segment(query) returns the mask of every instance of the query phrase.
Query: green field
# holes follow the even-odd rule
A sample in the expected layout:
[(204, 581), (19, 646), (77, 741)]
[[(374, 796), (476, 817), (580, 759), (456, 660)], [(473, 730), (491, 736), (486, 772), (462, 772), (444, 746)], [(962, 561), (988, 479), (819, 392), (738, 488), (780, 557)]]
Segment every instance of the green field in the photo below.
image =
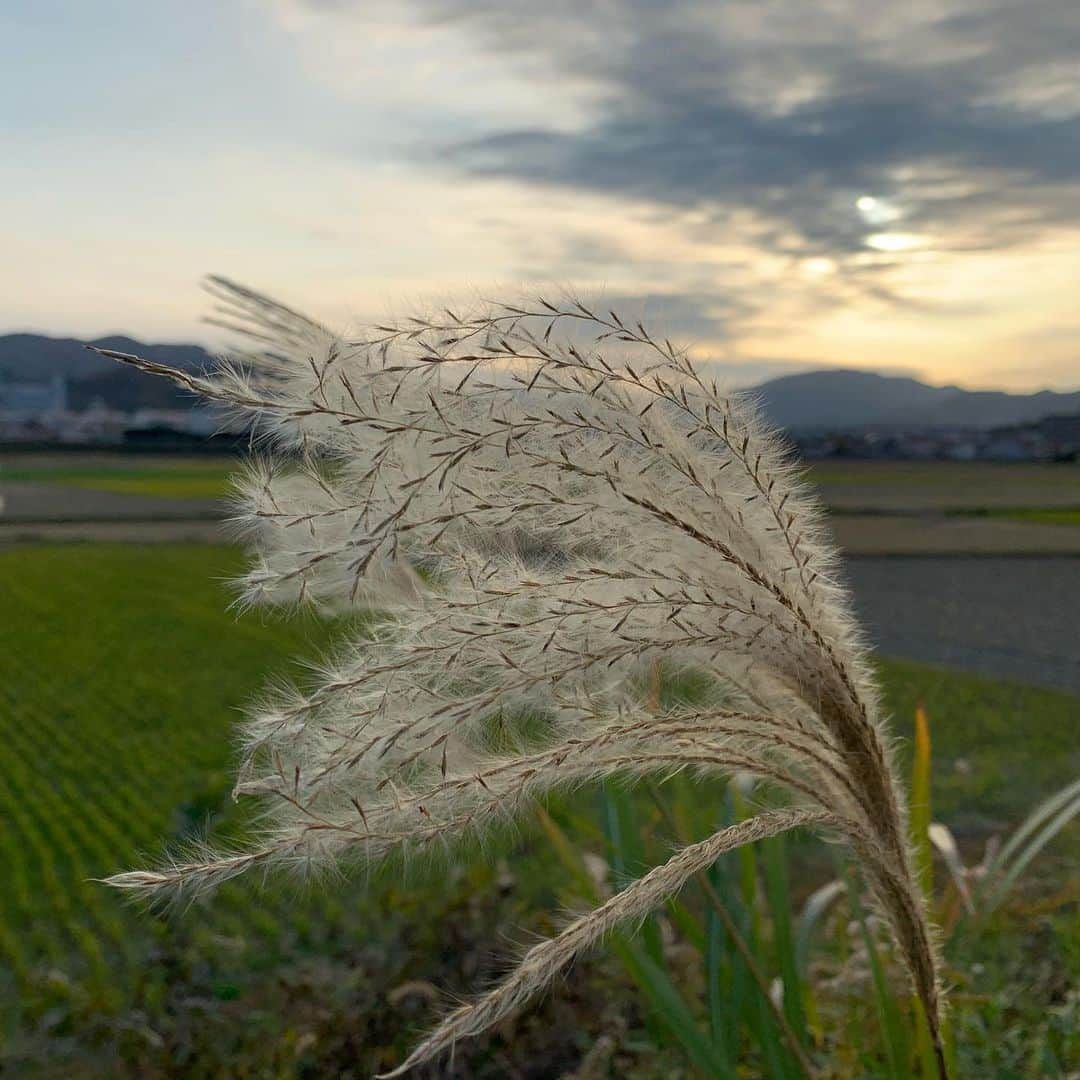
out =
[(1005, 490), (1026, 491), (1040, 499), (1071, 491), (1074, 497), (1080, 480), (1080, 471), (1074, 463), (1018, 462), (1014, 463), (984, 462), (829, 459), (811, 462), (808, 469), (809, 477), (814, 483), (827, 487), (839, 487), (867, 485), (900, 489), (932, 489), (947, 493), (966, 488), (974, 488), (988, 492)]
[(2, 628), (2, 789), (7, 826), (0, 834), (7, 873), (0, 887), (0, 930), (5, 958), (18, 979), (45, 960), (105, 991), (140, 963), (139, 948), (131, 949), (132, 922), (117, 899), (91, 880), (189, 830), (222, 805), (227, 787), (231, 711), (269, 668), (313, 644), (302, 625), (264, 625), (253, 619), (233, 627), (215, 578), (236, 568), (231, 551), (174, 548), (147, 552), (127, 547), (20, 548), (0, 558), (0, 604), (6, 615)]
[(886, 513), (987, 513), (1024, 521), (1074, 525), (1080, 502), (1080, 467), (1075, 463), (914, 462), (896, 461), (831, 460), (812, 463), (807, 477), (816, 485), (824, 502), (835, 512)]
[[(396, 997), (396, 988), (423, 979), (464, 991), (492, 978), (515, 926), (547, 934), (567, 877), (528, 825), (505, 844), (517, 852), (507, 865), (499, 862), (500, 851), (432, 878), (420, 869), (403, 887), (387, 881), (334, 883), (313, 890), (233, 884), (193, 910), (165, 917), (129, 907), (92, 879), (136, 865), (209, 825), (222, 835), (244, 830), (244, 818), (229, 804), (231, 729), (239, 705), (292, 656), (316, 657), (333, 628), (312, 620), (229, 614), (224, 579), (240, 570), (239, 552), (223, 547), (73, 545), (0, 551), (0, 991), (4, 1020), (0, 1065), (14, 1061), (19, 1076), (45, 1045), (60, 1060), (80, 1060), (79, 1074), (118, 1075), (169, 1075), (181, 1060), (198, 1075), (240, 1075), (210, 1070), (207, 1060), (256, 1060), (254, 1075), (301, 1075), (303, 1062), (340, 1060), (342, 1039), (358, 1039), (368, 1064), (397, 1061), (405, 1031), (431, 1016), (427, 989)], [(1078, 702), (1074, 697), (889, 661), (882, 666), (887, 698), (905, 735), (917, 701), (925, 702), (933, 723), (935, 817), (952, 825), (970, 851), (1019, 820), (1036, 801), (1074, 777)], [(587, 965), (561, 996), (544, 1006), (548, 1026), (563, 1024), (566, 1038), (596, 1038), (599, 1023), (561, 1014), (577, 994), (589, 1003), (608, 999), (612, 983), (590, 990), (593, 968)], [(1053, 887), (1078, 849), (1075, 829), (1042, 856), (1042, 871)], [(1080, 948), (1076, 918), (1044, 930), (1055, 948)], [(323, 1043), (296, 1045), (314, 1030)], [(647, 1058), (659, 1071), (664, 1054)], [(356, 1030), (340, 1032), (343, 1015)]]
[(95, 454), (77, 457), (49, 455), (36, 460), (13, 457), (0, 466), (0, 482), (35, 482), (130, 494), (182, 499), (220, 498), (228, 492), (228, 478), (235, 466), (231, 458), (218, 458), (100, 455)]
[(1080, 525), (1080, 507), (1063, 507), (1059, 508), (1047, 507), (1019, 507), (1017, 508), (1005, 508), (989, 511), (989, 516), (1006, 518), (1006, 519), (1032, 523), (1076, 526)]
[[(1077, 525), (1080, 512), (1080, 468), (1073, 464), (864, 461), (820, 461), (809, 468), (809, 479), (818, 486), (826, 503), (836, 510), (857, 509), (880, 511), (909, 508), (927, 511), (987, 511), (1017, 520)], [(0, 463), (0, 481), (48, 483), (114, 492), (180, 498), (216, 498), (228, 493), (228, 477), (235, 464), (232, 459), (166, 455), (127, 455), (93, 452), (76, 455), (39, 454), (10, 456)]]

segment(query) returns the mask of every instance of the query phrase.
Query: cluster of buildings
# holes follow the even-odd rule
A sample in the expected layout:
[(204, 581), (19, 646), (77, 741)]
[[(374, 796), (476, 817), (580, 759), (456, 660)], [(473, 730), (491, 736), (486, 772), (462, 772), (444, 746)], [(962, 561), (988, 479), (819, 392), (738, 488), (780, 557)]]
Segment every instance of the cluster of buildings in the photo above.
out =
[(116, 446), (134, 443), (187, 443), (205, 440), (221, 429), (220, 418), (206, 408), (118, 410), (101, 399), (94, 400), (84, 409), (74, 410), (69, 407), (67, 381), (63, 376), (56, 376), (47, 382), (23, 382), (0, 379), (0, 443)]
[(996, 461), (1080, 461), (1080, 415), (1048, 416), (1037, 422), (984, 429), (966, 428), (891, 429), (885, 430), (868, 429), (793, 433), (793, 438), (803, 457), (812, 459), (843, 458), (909, 460)]
[[(222, 431), (221, 417), (205, 407), (120, 410), (98, 399), (79, 411), (69, 408), (67, 381), (59, 375), (46, 382), (22, 382), (0, 379), (0, 443), (116, 446), (129, 444), (188, 445), (204, 441)], [(1033, 423), (986, 429), (969, 428), (897, 428), (794, 431), (791, 436), (803, 456), (810, 459), (837, 458), (978, 461), (1080, 461), (1080, 415), (1050, 416)]]

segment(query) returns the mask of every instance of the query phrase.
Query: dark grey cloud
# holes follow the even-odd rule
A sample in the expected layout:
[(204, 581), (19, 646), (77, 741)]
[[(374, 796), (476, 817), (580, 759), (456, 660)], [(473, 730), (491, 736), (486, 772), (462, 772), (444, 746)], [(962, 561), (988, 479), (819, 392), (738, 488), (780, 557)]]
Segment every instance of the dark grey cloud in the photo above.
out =
[[(459, 177), (508, 179), (536, 189), (536, 214), (493, 211), (482, 227), (500, 232), (505, 249), (521, 253), (513, 272), (524, 280), (618, 282), (622, 293), (608, 299), (683, 341), (703, 343), (737, 382), (804, 367), (833, 343), (893, 356), (888, 329), (911, 342), (926, 325), (927, 362), (933, 363), (933, 338), (951, 320), (946, 347), (971, 365), (957, 330), (971, 320), (972, 336), (1001, 351), (1007, 346), (991, 319), (1047, 296), (1048, 317), (1060, 322), (1060, 288), (1020, 278), (1027, 256), (1064, 247), (1041, 242), (1080, 228), (1080, 0), (593, 0), (293, 0), (328, 9), (455, 31), (432, 40), (469, 42), (459, 56), (451, 43), (443, 62), (482, 79), (489, 58), (496, 85), (533, 89), (517, 124), (479, 120), (469, 138), (452, 131), (411, 151), (424, 167)], [(1060, 383), (1058, 369), (1072, 363), (1058, 346), (1043, 366)], [(601, 206), (595, 221), (582, 214), (559, 218), (562, 205)], [(987, 277), (998, 266), (1025, 295), (1010, 294)], [(1013, 250), (1013, 261), (948, 257)], [(1017, 357), (1040, 346), (1026, 338), (1009, 346)], [(546, 207), (554, 208), (551, 230), (537, 234)], [(538, 103), (550, 106), (549, 119), (537, 123)]]
[[(467, 172), (647, 199), (674, 210), (705, 210), (721, 228), (735, 211), (752, 210), (760, 242), (770, 250), (844, 258), (865, 249), (867, 235), (890, 229), (933, 234), (941, 246), (964, 249), (1008, 246), (1044, 229), (1080, 222), (1080, 5), (1073, 0), (915, 2), (772, 0), (709, 3), (614, 0), (593, 5), (519, 0), (415, 0), (426, 19), (464, 24), (495, 54), (511, 54), (535, 73), (537, 93), (556, 93), (566, 81), (588, 92), (587, 122), (573, 131), (547, 127), (499, 131), (443, 150), (444, 159)], [(855, 210), (855, 199), (864, 192), (878, 196), (902, 215), (878, 226)]]

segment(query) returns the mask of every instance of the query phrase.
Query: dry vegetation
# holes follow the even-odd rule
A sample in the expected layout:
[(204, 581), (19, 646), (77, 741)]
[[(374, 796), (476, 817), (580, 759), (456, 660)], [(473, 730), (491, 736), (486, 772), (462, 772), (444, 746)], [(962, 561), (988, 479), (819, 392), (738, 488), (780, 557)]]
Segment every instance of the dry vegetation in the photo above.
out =
[[(751, 773), (782, 796), (780, 803), (695, 843), (532, 950), (496, 989), (451, 1013), (396, 1072), (423, 1063), (464, 1036), (482, 1032), (545, 986), (577, 953), (624, 923), (636, 921), (729, 849), (805, 824), (816, 824), (852, 847), (898, 943), (926, 1017), (939, 1075), (946, 1075), (937, 959), (908, 847), (903, 795), (890, 761), (877, 693), (815, 509), (776, 444), (745, 407), (702, 378), (683, 351), (580, 301), (507, 305), (376, 329), (366, 340), (346, 342), (288, 308), (218, 280), (230, 320), (256, 345), (209, 377), (197, 377), (131, 356), (109, 354), (243, 413), (280, 456), (254, 463), (241, 486), (237, 520), (257, 554), (241, 585), (242, 600), (363, 604), (381, 611), (365, 636), (344, 646), (311, 686), (279, 691), (250, 711), (237, 794), (259, 796), (271, 816), (261, 840), (236, 852), (200, 853), (154, 871), (130, 871), (112, 883), (147, 895), (196, 892), (260, 865), (306, 869), (348, 854), (371, 858), (436, 848), (490, 826), (552, 788), (616, 773), (665, 775), (685, 769)], [(649, 688), (660, 666), (704, 675), (710, 688), (701, 704), (668, 706)]]

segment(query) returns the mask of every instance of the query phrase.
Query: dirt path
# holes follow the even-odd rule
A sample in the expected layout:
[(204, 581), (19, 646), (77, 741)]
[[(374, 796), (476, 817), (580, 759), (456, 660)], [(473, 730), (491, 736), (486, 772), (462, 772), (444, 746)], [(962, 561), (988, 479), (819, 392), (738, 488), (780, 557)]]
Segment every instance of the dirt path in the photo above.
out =
[(1080, 526), (1015, 521), (1007, 519), (937, 515), (869, 515), (833, 516), (831, 522), (834, 535), (840, 547), (851, 555), (1080, 555)]
[(0, 518), (0, 545), (35, 543), (105, 542), (141, 544), (168, 543), (224, 543), (230, 540), (221, 522), (217, 518), (198, 520), (133, 520), (49, 522), (18, 521), (4, 522)]
[(133, 494), (58, 484), (8, 481), (0, 485), (0, 525), (22, 522), (70, 522), (74, 521), (165, 520), (187, 521), (219, 518), (222, 513), (222, 500), (178, 498)]
[[(50, 484), (8, 483), (0, 491), (0, 544), (33, 540), (121, 540), (127, 542), (156, 542), (192, 539), (219, 540), (224, 536), (217, 524), (223, 512), (220, 500), (153, 497)], [(962, 517), (930, 513), (839, 514), (832, 518), (832, 529), (841, 548), (850, 555), (1080, 555), (1080, 526), (1026, 522), (998, 518)]]

